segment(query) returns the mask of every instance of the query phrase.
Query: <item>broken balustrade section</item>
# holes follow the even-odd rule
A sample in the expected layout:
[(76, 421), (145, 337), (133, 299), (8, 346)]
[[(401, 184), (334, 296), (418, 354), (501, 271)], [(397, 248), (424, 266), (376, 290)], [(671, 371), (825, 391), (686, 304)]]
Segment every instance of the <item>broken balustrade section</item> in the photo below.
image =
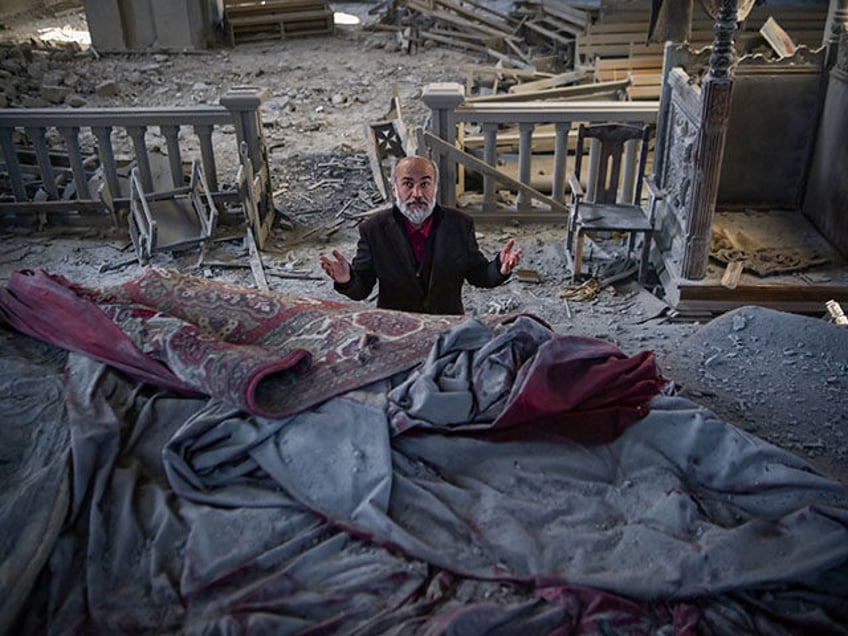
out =
[[(146, 193), (187, 186), (194, 160), (201, 166), (212, 198), (224, 215), (243, 217), (261, 244), (273, 223), (274, 205), (259, 107), (265, 99), (264, 91), (255, 87), (236, 87), (221, 98), (218, 106), (160, 108), (0, 109), (0, 226), (44, 227), (49, 224), (126, 227), (130, 204), (130, 174), (134, 169)], [(237, 173), (246, 160), (251, 165), (253, 205), (246, 206)]]

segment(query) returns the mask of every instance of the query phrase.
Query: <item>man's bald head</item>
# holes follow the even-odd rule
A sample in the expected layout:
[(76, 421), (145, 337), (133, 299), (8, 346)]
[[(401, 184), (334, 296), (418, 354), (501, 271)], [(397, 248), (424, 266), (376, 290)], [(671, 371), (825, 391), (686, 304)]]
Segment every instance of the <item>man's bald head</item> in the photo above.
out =
[(396, 162), (393, 168), (391, 182), (392, 192), (398, 209), (416, 226), (424, 222), (431, 214), (435, 206), (438, 181), (438, 174), (436, 164), (423, 156), (404, 156)]

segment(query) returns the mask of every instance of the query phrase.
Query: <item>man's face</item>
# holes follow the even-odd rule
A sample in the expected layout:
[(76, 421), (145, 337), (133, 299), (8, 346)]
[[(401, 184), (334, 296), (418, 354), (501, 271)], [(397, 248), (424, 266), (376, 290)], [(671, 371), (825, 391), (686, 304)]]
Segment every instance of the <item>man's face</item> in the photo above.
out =
[(395, 180), (392, 186), (396, 204), (403, 214), (415, 224), (421, 224), (431, 213), (435, 206), (436, 184), (436, 176), (432, 164), (428, 161), (419, 157), (412, 157), (401, 160), (398, 164), (395, 171)]

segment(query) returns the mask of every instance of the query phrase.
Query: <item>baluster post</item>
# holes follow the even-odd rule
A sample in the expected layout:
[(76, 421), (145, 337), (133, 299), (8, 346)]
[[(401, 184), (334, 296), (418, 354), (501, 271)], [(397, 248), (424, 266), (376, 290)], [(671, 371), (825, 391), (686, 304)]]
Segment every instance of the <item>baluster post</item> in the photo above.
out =
[[(519, 181), (527, 186), (531, 186), (532, 160), (533, 151), (532, 144), (532, 136), (535, 128), (535, 124), (531, 122), (519, 122)], [(517, 209), (520, 211), (525, 211), (529, 209), (531, 205), (531, 199), (524, 190), (518, 192), (517, 203)]]
[(168, 152), (169, 164), (174, 188), (179, 188), (185, 186), (185, 180), (183, 172), (181, 153), (178, 140), (179, 132), (179, 126), (164, 125), (159, 128), (166, 140), (166, 145)]
[(76, 199), (91, 199), (87, 180), (85, 173), (79, 139), (79, 127), (59, 127), (58, 129), (65, 141), (74, 179), (77, 195)]
[(12, 135), (12, 128), (0, 128), (0, 144), (8, 175), (16, 201), (20, 202), (27, 201), (28, 197), (23, 178)]
[(555, 201), (562, 202), (565, 194), (565, 189), (568, 149), (568, 136), (571, 126), (571, 122), (557, 122), (555, 125), (555, 139), (554, 162), (552, 188), (552, 197)]
[[(495, 168), (497, 159), (497, 132), (498, 126), (496, 123), (488, 122), (483, 124), (482, 128), (484, 139), (483, 159), (489, 165)], [(496, 181), (494, 177), (490, 175), (484, 175), (484, 183), (483, 210), (486, 212), (493, 212), (497, 209), (496, 198)]]
[[(456, 141), (456, 123), (454, 111), (465, 99), (464, 90), (461, 84), (448, 82), (430, 84), (423, 90), (422, 99), (431, 112), (430, 122), (432, 134), (453, 146)], [(453, 158), (436, 153), (438, 157), (434, 157), (439, 169), (439, 187), (438, 200), (442, 205), (451, 206), (456, 206), (456, 162)]]

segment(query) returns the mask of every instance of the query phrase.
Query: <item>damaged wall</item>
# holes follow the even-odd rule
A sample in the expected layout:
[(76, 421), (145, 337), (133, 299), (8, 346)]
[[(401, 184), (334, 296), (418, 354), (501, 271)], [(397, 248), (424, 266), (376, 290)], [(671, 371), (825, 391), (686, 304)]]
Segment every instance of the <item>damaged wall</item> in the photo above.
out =
[(216, 25), (221, 14), (221, 0), (84, 0), (83, 4), (93, 45), (101, 50), (182, 49), (203, 49), (214, 45), (216, 38)]

